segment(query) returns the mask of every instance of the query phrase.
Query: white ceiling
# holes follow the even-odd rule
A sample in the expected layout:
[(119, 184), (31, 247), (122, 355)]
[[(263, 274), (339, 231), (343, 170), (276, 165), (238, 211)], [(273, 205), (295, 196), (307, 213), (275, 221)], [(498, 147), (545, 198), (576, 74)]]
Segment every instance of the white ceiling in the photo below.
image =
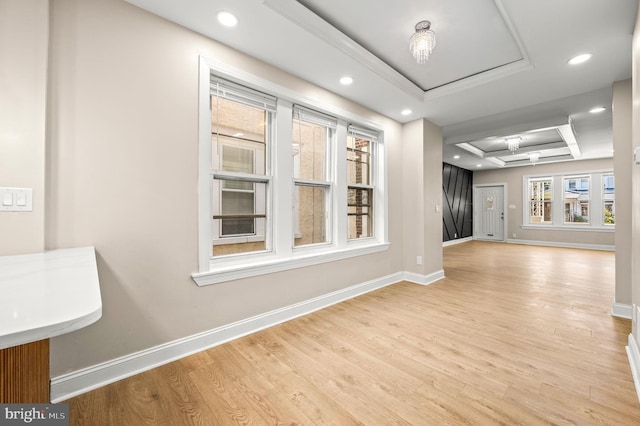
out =
[[(479, 163), (488, 168), (528, 164), (528, 158), (502, 156), (503, 164), (484, 156), (461, 148), (461, 142), (484, 147), (480, 139), (518, 134), (531, 139), (530, 130), (570, 124), (579, 150), (568, 158), (548, 150), (548, 161), (612, 157), (611, 116), (611, 83), (631, 77), (631, 42), (638, 0), (396, 0), (392, 1), (334, 0), (126, 0), (133, 4), (223, 43), (368, 107), (400, 122), (406, 122), (424, 117), (442, 126), (445, 137), (444, 161), (469, 169), (475, 169)], [(416, 22), (429, 19), (438, 39), (433, 55), (425, 66), (416, 64), (407, 47)], [(228, 10), (238, 16), (239, 24), (233, 30), (220, 26), (214, 17), (219, 10)], [(567, 60), (582, 52), (593, 53), (592, 60), (579, 66), (569, 67)], [(351, 75), (355, 81), (348, 87), (337, 82), (342, 75)], [(600, 105), (608, 107), (605, 113), (589, 115), (588, 110)], [(408, 117), (399, 113), (406, 107), (414, 111)], [(555, 146), (565, 152), (569, 147)]]

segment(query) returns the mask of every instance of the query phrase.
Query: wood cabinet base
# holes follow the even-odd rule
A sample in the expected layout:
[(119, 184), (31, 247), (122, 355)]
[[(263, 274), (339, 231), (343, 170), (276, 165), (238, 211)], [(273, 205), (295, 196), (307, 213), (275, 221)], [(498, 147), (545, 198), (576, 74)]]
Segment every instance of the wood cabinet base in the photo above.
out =
[(49, 352), (49, 339), (47, 339), (0, 350), (0, 403), (50, 403)]

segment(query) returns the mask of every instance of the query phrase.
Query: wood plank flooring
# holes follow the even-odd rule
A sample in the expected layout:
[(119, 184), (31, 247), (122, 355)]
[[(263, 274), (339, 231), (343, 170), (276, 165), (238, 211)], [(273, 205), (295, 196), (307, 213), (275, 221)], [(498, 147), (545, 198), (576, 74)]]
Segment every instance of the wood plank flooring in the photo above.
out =
[(630, 332), (630, 321), (609, 316), (614, 294), (614, 253), (607, 252), (515, 245), (474, 241), (444, 248), (446, 279), (428, 286), (402, 282), (81, 395), (69, 400), (71, 425), (262, 425), (285, 424), (377, 425), (396, 424), (425, 425), (514, 425), (577, 424), (640, 425), (640, 409), (624, 347)]

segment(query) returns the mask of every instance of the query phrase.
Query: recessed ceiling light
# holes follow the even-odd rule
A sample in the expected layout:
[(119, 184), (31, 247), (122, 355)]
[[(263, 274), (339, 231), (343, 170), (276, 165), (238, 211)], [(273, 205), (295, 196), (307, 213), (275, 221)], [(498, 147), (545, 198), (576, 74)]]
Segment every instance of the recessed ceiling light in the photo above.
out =
[(238, 21), (237, 17), (233, 14), (229, 12), (225, 11), (219, 11), (216, 16), (220, 24), (221, 24), (228, 27), (234, 27), (237, 25)]
[(482, 167), (482, 164), (477, 164), (477, 167), (480, 168)]
[(600, 113), (605, 111), (607, 109), (604, 107), (593, 107), (589, 112), (593, 114), (595, 114)]
[(459, 159), (460, 157), (460, 155), (454, 155), (453, 159), (454, 158), (455, 159)]
[(576, 56), (570, 59), (568, 62), (571, 65), (575, 65), (583, 63), (591, 59), (592, 55), (593, 54), (588, 53), (584, 53)]
[(412, 110), (410, 109), (403, 109), (401, 112), (401, 114), (406, 116), (412, 114)]
[(351, 76), (342, 76), (344, 77), (340, 78), (340, 83), (343, 85), (348, 85), (352, 84), (354, 80), (353, 79)]

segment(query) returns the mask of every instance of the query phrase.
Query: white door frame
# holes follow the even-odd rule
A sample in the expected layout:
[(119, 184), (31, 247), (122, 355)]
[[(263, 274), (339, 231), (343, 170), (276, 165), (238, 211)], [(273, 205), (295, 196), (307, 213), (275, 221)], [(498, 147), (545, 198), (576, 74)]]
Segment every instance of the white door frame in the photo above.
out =
[(492, 184), (473, 184), (473, 218), (474, 222), (473, 227), (473, 240), (477, 239), (476, 228), (476, 219), (479, 213), (479, 205), (476, 200), (478, 200), (477, 193), (478, 188), (494, 187), (502, 187), (503, 191), (503, 239), (495, 241), (507, 241), (507, 228), (508, 214), (507, 205), (508, 207), (507, 196), (508, 193), (507, 188), (507, 183), (494, 183)]

